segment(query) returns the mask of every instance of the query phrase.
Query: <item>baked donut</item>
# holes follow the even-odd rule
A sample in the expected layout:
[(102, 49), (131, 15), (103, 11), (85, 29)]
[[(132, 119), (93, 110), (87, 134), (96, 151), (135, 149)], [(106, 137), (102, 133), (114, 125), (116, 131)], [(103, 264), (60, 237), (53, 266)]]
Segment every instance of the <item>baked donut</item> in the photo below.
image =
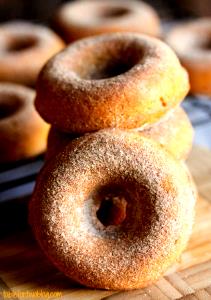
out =
[(0, 83), (0, 139), (1, 143), (0, 148), (0, 163), (4, 163), (29, 158), (42, 153), (46, 149), (47, 137), (49, 129), (49, 125), (43, 121), (34, 108), (34, 100), (35, 94), (33, 90), (29, 88), (20, 85), (7, 83)]
[[(132, 129), (130, 131), (137, 131), (143, 136), (153, 139), (168, 150), (174, 157), (181, 160), (185, 160), (187, 158), (192, 146), (193, 136), (193, 129), (188, 117), (184, 110), (180, 107), (177, 108), (169, 112), (162, 118), (158, 122), (148, 126), (144, 126), (140, 128)], [(51, 126), (48, 137), (47, 149), (46, 156), (46, 161), (53, 157), (59, 152), (69, 143), (74, 139), (80, 136), (77, 135), (62, 132)]]
[(64, 43), (56, 34), (49, 29), (43, 26), (20, 21), (22, 22), (9, 22), (0, 26), (0, 81), (5, 81), (18, 83), (28, 85), (34, 85), (38, 74), (40, 70), (49, 58), (63, 48), (64, 48)]
[(175, 159), (163, 149), (154, 141), (141, 136), (137, 133), (123, 131), (116, 129), (108, 129), (85, 135), (75, 140), (53, 159), (48, 162), (39, 175), (29, 208), (29, 219), (36, 238), (41, 247), (49, 259), (63, 272), (72, 279), (88, 287), (118, 290), (125, 289), (142, 288), (158, 279), (179, 257), (186, 246), (192, 228), (196, 195), (194, 186), (185, 164)]
[(200, 94), (211, 95), (211, 42), (211, 18), (197, 19), (199, 20), (183, 23), (172, 29), (167, 36), (166, 40), (169, 45), (175, 50), (179, 57), (183, 65), (188, 71), (190, 80), (191, 92), (195, 94)]
[(88, 1), (90, 0), (82, 0), (74, 3), (70, 2), (62, 5), (55, 17), (55, 26), (67, 42), (71, 42), (83, 38), (97, 35), (105, 33), (120, 32), (132, 32), (143, 33), (154, 36), (160, 36), (161, 30), (159, 17), (153, 8), (144, 2), (132, 0), (122, 0), (121, 2), (118, 0), (106, 0), (102, 1), (96, 0)]
[(162, 42), (154, 38), (143, 35), (130, 33), (115, 33), (85, 39), (74, 43), (48, 61), (39, 75), (37, 83), (37, 93), (35, 104), (38, 111), (45, 120), (64, 132), (81, 133), (90, 132), (109, 127), (124, 128), (135, 128), (147, 123), (153, 123), (173, 107), (183, 100), (189, 89), (189, 84), (186, 71), (182, 68), (174, 52)]
[(188, 156), (192, 147), (193, 137), (194, 131), (189, 119), (186, 113), (180, 106), (175, 109), (170, 111), (162, 118), (156, 123), (146, 127), (144, 130), (138, 129), (139, 133), (146, 137), (153, 139), (157, 142), (167, 150), (177, 159), (181, 160), (185, 160)]

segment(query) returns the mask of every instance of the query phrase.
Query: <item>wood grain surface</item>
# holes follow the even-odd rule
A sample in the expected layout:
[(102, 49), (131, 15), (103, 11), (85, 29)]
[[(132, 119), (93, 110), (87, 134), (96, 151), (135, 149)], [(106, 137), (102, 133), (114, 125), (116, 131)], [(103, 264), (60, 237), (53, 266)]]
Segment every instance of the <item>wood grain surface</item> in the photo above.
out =
[(78, 284), (72, 282), (53, 267), (44, 256), (36, 244), (30, 231), (23, 232), (2, 240), (0, 244), (0, 299), (44, 299), (97, 300), (102, 299), (106, 300), (151, 299), (157, 300), (178, 299), (211, 299), (211, 154), (209, 151), (194, 147), (189, 159), (188, 164), (195, 180), (199, 191), (200, 197), (197, 204), (196, 213), (196, 220), (192, 236), (187, 249), (182, 255), (180, 261), (175, 264), (168, 273), (155, 284), (143, 289), (125, 292), (94, 290), (79, 286)]

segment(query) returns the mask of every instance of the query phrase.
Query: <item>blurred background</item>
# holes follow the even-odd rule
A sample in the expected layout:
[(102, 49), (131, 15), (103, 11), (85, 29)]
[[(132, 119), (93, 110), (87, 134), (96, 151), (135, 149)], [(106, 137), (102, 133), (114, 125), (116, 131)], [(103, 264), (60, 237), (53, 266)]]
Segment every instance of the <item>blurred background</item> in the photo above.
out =
[[(59, 5), (68, 1), (56, 0), (4, 0), (0, 0), (0, 20), (1, 22), (19, 18), (27, 20), (31, 20), (45, 22), (49, 22), (51, 18), (53, 13)], [(144, 2), (151, 4), (155, 8), (162, 19), (167, 21), (168, 20), (181, 19), (194, 17), (205, 16), (211, 16), (211, 2), (208, 0), (153, 0), (148, 0)]]

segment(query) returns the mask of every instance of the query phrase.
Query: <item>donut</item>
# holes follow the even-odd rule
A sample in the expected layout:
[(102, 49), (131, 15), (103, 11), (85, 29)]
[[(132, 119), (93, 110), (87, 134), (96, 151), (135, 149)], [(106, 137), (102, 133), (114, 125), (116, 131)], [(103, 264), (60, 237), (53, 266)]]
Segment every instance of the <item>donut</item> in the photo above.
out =
[(32, 89), (17, 84), (5, 83), (0, 83), (0, 139), (1, 143), (0, 148), (0, 163), (7, 163), (35, 156), (43, 152), (46, 148), (49, 125), (43, 121), (34, 108), (34, 101), (35, 93)]
[(56, 34), (49, 29), (43, 26), (21, 21), (22, 22), (9, 22), (1, 25), (0, 28), (0, 81), (6, 81), (33, 86), (35, 83), (39, 72), (43, 66), (50, 57), (64, 48), (64, 43)]
[(169, 45), (175, 50), (178, 55), (180, 60), (183, 65), (187, 70), (189, 74), (191, 90), (192, 94), (198, 94), (211, 95), (211, 50), (211, 18), (203, 18), (194, 21), (183, 23), (177, 26), (170, 31), (167, 35), (166, 40)]
[[(192, 146), (193, 138), (193, 129), (188, 117), (184, 110), (180, 106), (168, 113), (156, 123), (148, 126), (144, 126), (139, 128), (133, 129), (130, 131), (137, 131), (143, 136), (153, 139), (168, 150), (174, 157), (181, 160), (185, 160), (187, 158)], [(47, 149), (46, 156), (46, 160), (50, 159), (63, 149), (66, 145), (79, 136), (79, 135), (70, 134), (60, 131), (54, 127), (51, 127), (48, 137)]]
[(147, 123), (153, 123), (168, 111), (182, 101), (189, 89), (189, 83), (187, 73), (181, 66), (174, 52), (162, 42), (154, 38), (139, 34), (127, 33), (114, 33), (83, 39), (72, 44), (48, 61), (40, 73), (37, 82), (37, 93), (35, 101), (35, 106), (42, 117), (48, 122), (62, 131), (72, 133), (84, 133), (112, 127), (126, 129), (139, 127)]
[(74, 3), (70, 2), (62, 5), (56, 15), (54, 25), (68, 43), (83, 38), (97, 35), (105, 33), (120, 32), (132, 32), (143, 33), (154, 36), (160, 36), (161, 30), (159, 17), (153, 8), (144, 2), (132, 0), (122, 0), (121, 2), (117, 0), (106, 0), (102, 1), (94, 0), (90, 1), (88, 0), (78, 1)]
[(39, 175), (29, 207), (29, 220), (36, 238), (43, 251), (57, 268), (72, 279), (88, 287), (117, 290), (124, 290), (144, 287), (158, 279), (180, 256), (187, 244), (192, 228), (196, 195), (195, 188), (185, 164), (175, 159), (154, 141), (144, 137), (135, 132), (129, 132), (116, 129), (106, 129), (78, 138), (66, 146), (64, 150), (46, 164)]
[(190, 152), (192, 147), (194, 131), (189, 119), (185, 111), (181, 107), (177, 107), (176, 109), (170, 111), (161, 119), (156, 123), (152, 125), (146, 127), (144, 130), (138, 129), (139, 133), (146, 137), (153, 139), (161, 145), (177, 159), (182, 160), (186, 160)]

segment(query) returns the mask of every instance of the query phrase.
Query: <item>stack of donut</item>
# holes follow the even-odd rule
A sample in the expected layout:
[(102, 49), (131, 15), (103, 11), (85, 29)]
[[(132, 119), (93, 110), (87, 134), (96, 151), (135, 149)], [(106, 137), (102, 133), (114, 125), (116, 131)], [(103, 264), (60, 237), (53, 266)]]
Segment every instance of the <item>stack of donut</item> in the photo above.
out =
[(34, 108), (34, 100), (35, 94), (34, 90), (24, 85), (34, 86), (39, 72), (48, 59), (59, 51), (64, 47), (63, 41), (53, 32), (44, 26), (38, 25), (23, 21), (3, 23), (0, 27), (0, 112), (0, 164), (10, 163), (19, 160), (24, 160), (35, 156), (45, 151), (47, 142), (47, 137), (49, 129), (49, 125), (42, 120)]
[(189, 89), (188, 77), (172, 50), (162, 42), (154, 38), (139, 34), (127, 33), (114, 33), (84, 39), (74, 43), (49, 60), (40, 73), (37, 84), (36, 107), (41, 116), (52, 126), (48, 141), (47, 161), (38, 178), (29, 209), (30, 213), (29, 217), (36, 239), (47, 256), (59, 269), (72, 279), (89, 287), (122, 290), (144, 287), (158, 279), (180, 256), (187, 244), (193, 224), (196, 195), (195, 187), (184, 161), (190, 150), (192, 139), (192, 128), (186, 114), (179, 105), (186, 95)]
[(166, 45), (156, 39), (139, 35), (138, 34), (110, 34), (84, 39), (71, 45), (48, 62), (39, 76), (37, 84), (37, 95), (35, 103), (37, 110), (46, 121), (52, 125), (48, 141), (48, 147), (47, 158), (51, 157), (74, 137), (106, 128), (118, 128), (134, 130), (145, 136), (153, 138), (168, 149), (176, 158), (185, 160), (192, 146), (193, 131), (189, 120), (183, 109), (179, 106), (189, 89), (187, 74), (179, 64), (177, 57)]

